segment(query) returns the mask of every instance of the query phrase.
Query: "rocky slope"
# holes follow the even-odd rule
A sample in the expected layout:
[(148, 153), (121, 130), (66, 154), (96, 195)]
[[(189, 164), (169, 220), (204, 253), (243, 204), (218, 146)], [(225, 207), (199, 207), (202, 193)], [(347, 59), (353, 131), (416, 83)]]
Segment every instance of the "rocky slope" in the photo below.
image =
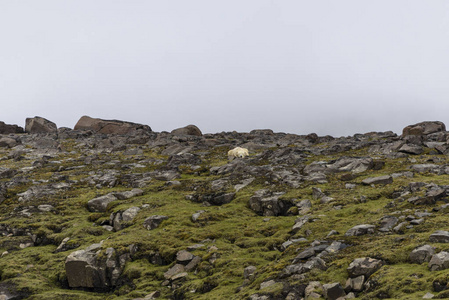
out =
[[(405, 127), (402, 136), (389, 132), (377, 132), (337, 138), (326, 136), (274, 133), (270, 130), (254, 130), (249, 133), (225, 132), (205, 135), (194, 125), (168, 132), (154, 133), (149, 126), (114, 120), (103, 120), (83, 117), (75, 130), (57, 127), (50, 121), (37, 117), (28, 119), (25, 130), (17, 126), (0, 124), (0, 277), (0, 299), (339, 299), (412, 299), (449, 297), (449, 225), (447, 216), (449, 184), (449, 134), (442, 122), (425, 122)], [(232, 159), (227, 157), (227, 151), (237, 146), (249, 149), (250, 157)]]

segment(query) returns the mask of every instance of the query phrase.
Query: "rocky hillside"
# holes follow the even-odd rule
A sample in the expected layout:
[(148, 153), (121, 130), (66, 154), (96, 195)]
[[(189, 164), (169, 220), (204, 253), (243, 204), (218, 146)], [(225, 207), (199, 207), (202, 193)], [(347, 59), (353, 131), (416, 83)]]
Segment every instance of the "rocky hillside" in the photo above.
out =
[[(316, 299), (424, 299), (449, 297), (449, 203), (449, 133), (442, 122), (425, 122), (405, 127), (401, 137), (391, 132), (374, 132), (343, 137), (274, 133), (270, 130), (254, 130), (249, 133), (227, 132), (205, 135), (193, 124), (170, 132), (153, 132), (149, 126), (114, 120), (105, 120), (82, 117), (74, 129), (58, 127), (48, 120), (38, 117), (27, 119), (25, 129), (0, 122), (0, 299)], [(227, 152), (237, 146), (248, 149), (250, 155), (242, 158), (227, 157)]]

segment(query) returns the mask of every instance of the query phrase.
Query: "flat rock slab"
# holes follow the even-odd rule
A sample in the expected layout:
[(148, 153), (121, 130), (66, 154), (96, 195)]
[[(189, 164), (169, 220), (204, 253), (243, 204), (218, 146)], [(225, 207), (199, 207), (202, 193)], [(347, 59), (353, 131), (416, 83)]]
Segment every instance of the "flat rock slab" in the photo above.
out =
[(386, 176), (373, 177), (364, 179), (362, 182), (363, 184), (368, 185), (372, 185), (372, 184), (376, 185), (380, 184), (383, 185), (390, 184), (393, 182), (393, 178), (389, 175), (384, 175)]

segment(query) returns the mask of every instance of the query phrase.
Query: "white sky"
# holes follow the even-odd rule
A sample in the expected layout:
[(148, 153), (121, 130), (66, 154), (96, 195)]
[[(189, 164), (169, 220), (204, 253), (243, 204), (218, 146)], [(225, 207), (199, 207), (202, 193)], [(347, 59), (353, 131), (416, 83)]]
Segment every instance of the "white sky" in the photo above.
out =
[(258, 128), (270, 128), (277, 132), (330, 134), (336, 136), (367, 132), (392, 130), (398, 133), (407, 125), (426, 120), (446, 121), (449, 110), (449, 1), (383, 0), (308, 0), (304, 1), (232, 0), (223, 1), (169, 0), (160, 1), (108, 0), (0, 0), (0, 121), (24, 126), (25, 117), (42, 116), (61, 126), (72, 127), (82, 115), (110, 119), (118, 119), (150, 125), (154, 131), (168, 130), (195, 123), (203, 132), (239, 131), (246, 132)]

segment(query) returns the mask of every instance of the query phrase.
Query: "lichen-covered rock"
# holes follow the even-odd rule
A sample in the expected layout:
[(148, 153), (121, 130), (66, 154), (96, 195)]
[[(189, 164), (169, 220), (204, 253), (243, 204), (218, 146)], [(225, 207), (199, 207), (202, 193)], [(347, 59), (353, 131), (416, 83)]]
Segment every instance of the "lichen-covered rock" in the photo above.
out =
[(362, 181), (362, 183), (366, 185), (370, 185), (374, 184), (375, 185), (380, 185), (378, 184), (384, 185), (389, 184), (393, 182), (393, 178), (392, 177), (388, 175), (384, 175), (384, 176), (375, 177), (367, 178)]
[(438, 253), (433, 255), (429, 262), (428, 266), (431, 271), (436, 271), (440, 270), (447, 269), (449, 268), (449, 253), (444, 251)]
[(403, 129), (402, 135), (404, 136), (413, 135), (419, 135), (417, 136), (431, 134), (437, 132), (446, 131), (446, 128), (444, 123), (439, 121), (424, 121), (426, 122), (421, 122), (416, 124), (410, 125), (409, 125)]
[(178, 135), (189, 135), (198, 136), (202, 136), (202, 132), (201, 131), (197, 126), (193, 125), (188, 125), (186, 126), (181, 128), (175, 129), (171, 131), (171, 134)]
[(366, 224), (360, 224), (362, 225), (357, 225), (349, 229), (345, 234), (345, 236), (358, 236), (368, 234), (373, 234), (375, 230), (375, 226), (374, 225)]

